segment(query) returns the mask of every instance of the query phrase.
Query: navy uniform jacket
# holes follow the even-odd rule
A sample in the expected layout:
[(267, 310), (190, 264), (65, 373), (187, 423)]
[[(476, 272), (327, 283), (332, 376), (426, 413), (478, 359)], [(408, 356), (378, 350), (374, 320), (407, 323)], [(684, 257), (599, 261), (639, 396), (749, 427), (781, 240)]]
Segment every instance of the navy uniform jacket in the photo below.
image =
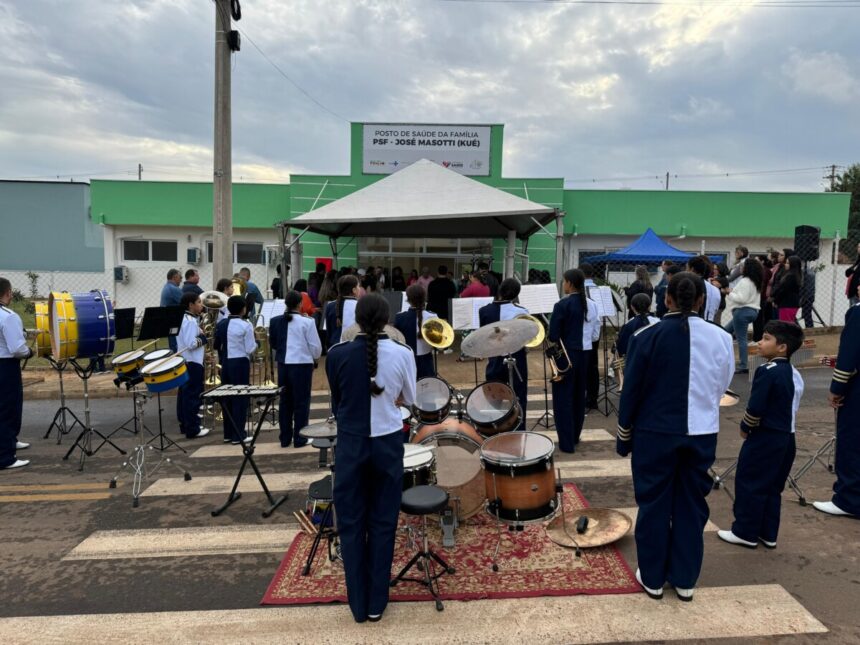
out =
[(342, 326), (337, 326), (337, 300), (327, 303), (324, 312), (325, 323), (327, 335), (327, 340), (330, 346), (340, 342), (342, 331), (352, 325), (355, 321), (355, 307), (357, 302), (354, 297), (344, 297)]
[(624, 389), (621, 396), (618, 419), (619, 453), (629, 452), (633, 430), (680, 435), (716, 434), (719, 429), (719, 401), (731, 383), (734, 373), (734, 356), (731, 336), (721, 328), (695, 316), (687, 317), (688, 331), (683, 330), (684, 319), (680, 313), (667, 313), (659, 323), (640, 329), (631, 340), (626, 358)]
[(338, 433), (360, 436), (381, 436), (402, 430), (403, 423), (400, 411), (395, 402), (400, 397), (404, 406), (411, 406), (415, 400), (416, 370), (414, 357), (409, 347), (380, 333), (377, 348), (377, 370), (376, 383), (385, 390), (378, 396), (372, 396), (367, 361), (366, 335), (360, 333), (355, 340), (338, 344), (330, 348), (326, 360), (326, 371), (331, 391), (331, 403), (332, 413), (337, 419)]
[[(479, 309), (479, 323), (481, 327), (503, 320), (510, 320), (519, 315), (529, 313), (523, 306), (506, 301), (499, 301), (485, 305)], [(508, 371), (504, 363), (503, 357), (495, 357), (489, 359), (486, 370), (486, 377), (491, 380), (498, 380), (507, 383), (508, 379)], [(528, 376), (525, 347), (512, 355), (516, 360), (516, 365), (523, 382), (527, 382)]]
[(586, 298), (588, 320), (584, 316), (584, 312), (579, 294), (569, 294), (555, 304), (550, 321), (548, 336), (551, 342), (557, 342), (560, 338), (568, 351), (590, 351), (600, 335), (600, 322), (596, 302)]
[(845, 325), (841, 333), (838, 354), (829, 392), (838, 396), (846, 396), (852, 384), (858, 383), (857, 375), (860, 370), (860, 304), (851, 307), (846, 314)]
[(627, 354), (630, 339), (636, 331), (646, 326), (659, 322), (659, 318), (648, 316), (644, 318), (637, 315), (626, 323), (619, 332), (616, 344), (616, 352), (620, 358)]
[(741, 429), (745, 432), (751, 432), (758, 428), (794, 434), (796, 415), (804, 389), (804, 382), (798, 371), (793, 367), (787, 358), (778, 357), (758, 368), (755, 374), (749, 400), (745, 414), (740, 424)]
[[(417, 327), (417, 310), (410, 307), (408, 310), (397, 314), (394, 323), (394, 327), (402, 333), (407, 344), (417, 356), (422, 356), (431, 352), (432, 350), (431, 346), (424, 341), (423, 338), (419, 338)], [(422, 322), (439, 317), (434, 313), (424, 309), (422, 317)]]

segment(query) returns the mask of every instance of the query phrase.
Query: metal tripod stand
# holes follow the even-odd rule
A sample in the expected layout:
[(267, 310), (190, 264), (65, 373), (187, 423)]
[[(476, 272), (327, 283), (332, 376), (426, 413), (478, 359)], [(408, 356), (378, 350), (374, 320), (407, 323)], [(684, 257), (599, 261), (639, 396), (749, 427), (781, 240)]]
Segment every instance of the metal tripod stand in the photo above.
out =
[[(800, 505), (807, 506), (807, 501), (803, 491), (799, 486), (798, 482), (812, 467), (816, 462), (820, 464), (833, 474), (835, 470), (834, 460), (836, 447), (836, 430), (834, 427), (834, 434), (803, 464), (802, 464), (794, 474), (789, 475), (787, 482), (792, 491), (798, 496)], [(833, 417), (836, 417), (836, 410)], [(826, 454), (826, 462), (824, 458)]]
[[(43, 438), (47, 440), (55, 428), (57, 431), (57, 444), (60, 444), (64, 435), (69, 434), (76, 425), (85, 427), (83, 423), (78, 417), (66, 404), (66, 400), (63, 377), (67, 364), (66, 359), (58, 362), (51, 357), (48, 357), (52, 367), (58, 374), (60, 397), (60, 407), (56, 412)], [(71, 416), (73, 420), (71, 424), (68, 424), (67, 415)]]

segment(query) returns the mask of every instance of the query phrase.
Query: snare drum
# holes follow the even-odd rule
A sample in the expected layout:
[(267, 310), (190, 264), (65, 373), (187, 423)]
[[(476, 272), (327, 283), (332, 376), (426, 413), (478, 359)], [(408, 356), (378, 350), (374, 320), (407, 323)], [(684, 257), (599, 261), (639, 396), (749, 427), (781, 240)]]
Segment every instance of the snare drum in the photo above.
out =
[(426, 377), (419, 380), (416, 385), (416, 394), (413, 409), (418, 420), (425, 423), (435, 423), (445, 418), (451, 409), (451, 390), (449, 386), (444, 380), (434, 377)]
[(36, 339), (36, 352), (38, 357), (45, 357), (50, 356), (52, 352), (48, 303), (43, 302), (39, 302), (35, 304), (35, 322), (38, 333)]
[(85, 293), (51, 292), (49, 297), (48, 308), (50, 323), (52, 354), (55, 360), (63, 360), (75, 358), (93, 358), (112, 354), (116, 337), (113, 307), (105, 290), (94, 290)]
[(118, 375), (129, 377), (136, 376), (138, 371), (145, 363), (144, 358), (145, 354), (145, 350), (134, 350), (118, 355), (112, 359), (111, 364), (113, 371)]
[(162, 359), (172, 355), (174, 351), (164, 348), (166, 349), (159, 349), (146, 353), (143, 357), (143, 361), (146, 365), (154, 361)]
[(466, 413), (479, 432), (484, 435), (489, 436), (514, 430), (519, 424), (522, 416), (522, 412), (515, 394), (508, 385), (498, 382), (485, 382), (476, 387), (469, 395), (466, 401)]
[(403, 491), (416, 486), (433, 484), (433, 473), (434, 457), (433, 450), (426, 446), (410, 444), (406, 444), (404, 447), (403, 470)]
[(486, 440), (481, 448), (481, 461), (484, 468), (485, 489), (488, 500), (487, 512), (501, 521), (516, 524), (541, 521), (551, 518), (556, 512), (556, 480), (553, 465), (554, 442), (541, 434), (517, 431), (499, 434)]
[(420, 425), (412, 441), (419, 444), (435, 446), (436, 454), (435, 470), (436, 474), (436, 485), (448, 492), (450, 502), (459, 520), (463, 521), (478, 513), (484, 505), (486, 499), (485, 490), (479, 454), (480, 447), (484, 440), (471, 424), (450, 415), (439, 424)]
[(170, 356), (161, 360), (149, 362), (141, 368), (140, 372), (149, 391), (157, 393), (163, 392), (180, 387), (189, 380), (185, 359), (181, 356)]

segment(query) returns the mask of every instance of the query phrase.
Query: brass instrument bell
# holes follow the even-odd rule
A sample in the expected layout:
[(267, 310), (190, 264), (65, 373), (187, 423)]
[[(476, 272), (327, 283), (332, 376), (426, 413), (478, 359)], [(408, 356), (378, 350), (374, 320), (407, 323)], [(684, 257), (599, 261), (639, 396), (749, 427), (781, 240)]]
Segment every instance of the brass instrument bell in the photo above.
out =
[(539, 347), (543, 343), (546, 336), (545, 326), (535, 317), (530, 314), (520, 314), (515, 318), (532, 321), (537, 326), (537, 334), (532, 340), (526, 343), (525, 347), (530, 348), (534, 348)]
[(433, 318), (423, 322), (421, 326), (421, 335), (424, 341), (436, 349), (444, 350), (448, 348), (453, 344), (454, 338), (454, 331), (450, 324), (445, 320), (440, 318)]
[(220, 291), (210, 290), (202, 293), (200, 297), (203, 305), (207, 309), (215, 309), (219, 310), (227, 305), (227, 296)]
[(237, 276), (237, 277), (232, 278), (233, 294), (235, 296), (244, 296), (247, 291), (247, 285), (246, 281), (242, 278)]

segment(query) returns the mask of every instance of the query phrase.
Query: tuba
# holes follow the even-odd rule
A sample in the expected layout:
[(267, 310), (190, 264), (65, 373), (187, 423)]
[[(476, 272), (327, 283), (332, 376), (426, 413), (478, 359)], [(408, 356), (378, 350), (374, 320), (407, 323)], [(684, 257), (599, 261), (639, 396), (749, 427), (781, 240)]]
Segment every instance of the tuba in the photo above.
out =
[(446, 320), (439, 318), (432, 318), (423, 322), (421, 326), (421, 336), (425, 342), (435, 349), (439, 349), (443, 350), (448, 348), (453, 344), (454, 338), (454, 332), (452, 327)]
[(212, 290), (201, 293), (201, 300), (205, 310), (203, 321), (203, 332), (208, 340), (205, 352), (204, 369), (204, 386), (216, 386), (221, 384), (219, 373), (220, 367), (217, 363), (217, 355), (213, 348), (215, 327), (217, 323), (219, 313), (222, 307), (226, 306), (227, 300), (226, 295), (218, 291)]
[(538, 347), (543, 344), (546, 336), (546, 332), (544, 327), (540, 320), (531, 314), (521, 314), (516, 316), (517, 319), (529, 320), (535, 324), (537, 328), (537, 333), (535, 337), (524, 346), (531, 349)]

